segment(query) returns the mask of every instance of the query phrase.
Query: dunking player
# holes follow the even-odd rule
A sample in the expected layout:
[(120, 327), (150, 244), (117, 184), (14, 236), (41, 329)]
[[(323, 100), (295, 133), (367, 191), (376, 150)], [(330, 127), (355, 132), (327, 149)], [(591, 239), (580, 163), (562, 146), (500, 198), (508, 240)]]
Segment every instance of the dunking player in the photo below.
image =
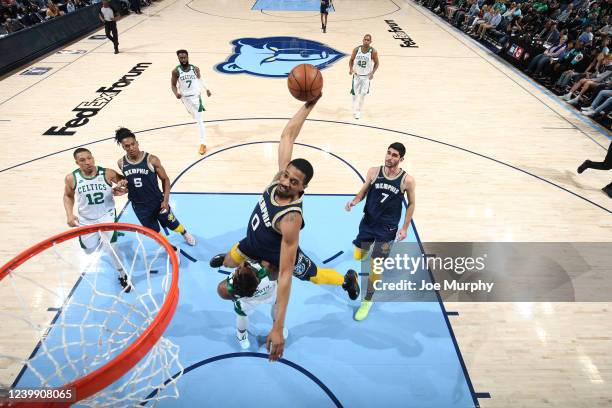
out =
[[(116, 214), (112, 183), (117, 184), (123, 177), (113, 170), (97, 166), (91, 152), (84, 148), (78, 148), (72, 153), (78, 168), (65, 176), (65, 186), (63, 200), (67, 218), (67, 223), (70, 227), (74, 227), (104, 223), (114, 223)], [(101, 233), (105, 236), (110, 244), (110, 248), (103, 248), (108, 250), (112, 263), (119, 273), (119, 282), (127, 293), (131, 290), (128, 278), (120, 262), (118, 249), (115, 245), (117, 232), (97, 232), (84, 235), (79, 237), (79, 243), (87, 254), (93, 253), (105, 240), (101, 240)], [(78, 217), (74, 215), (75, 195), (78, 206)]]
[(333, 0), (321, 0), (320, 5), (320, 11), (321, 21), (323, 33), (326, 33), (327, 21), (328, 16), (329, 8), (333, 6), (332, 1)]
[(355, 48), (352, 53), (349, 63), (349, 74), (352, 75), (352, 86), (351, 91), (353, 102), (354, 119), (360, 119), (365, 96), (369, 93), (370, 82), (379, 66), (378, 52), (371, 46), (372, 39), (370, 34), (366, 34), (363, 39), (362, 45)]
[[(118, 165), (127, 179), (120, 183), (121, 188), (127, 186), (128, 196), (137, 217), (142, 225), (159, 233), (161, 225), (181, 234), (187, 243), (192, 246), (196, 245), (196, 240), (185, 228), (174, 215), (169, 205), (170, 180), (158, 157), (139, 150), (139, 145), (134, 134), (128, 128), (120, 128), (116, 131), (115, 138), (116, 142), (125, 150), (126, 155), (118, 160)], [(157, 177), (162, 181), (163, 194), (159, 187)]]
[(208, 97), (212, 95), (206, 84), (205, 80), (201, 75), (198, 67), (190, 64), (187, 50), (181, 49), (176, 52), (180, 63), (172, 72), (171, 81), (171, 88), (177, 99), (181, 99), (185, 107), (198, 123), (200, 140), (199, 154), (203, 155), (206, 151), (205, 128), (205, 124), (203, 120), (203, 111), (205, 111), (201, 97), (201, 90), (205, 89)]
[(247, 227), (247, 236), (231, 248), (230, 253), (217, 255), (211, 259), (210, 265), (215, 268), (224, 265), (228, 267), (238, 266), (247, 259), (254, 261), (267, 261), (279, 269), (277, 301), (277, 318), (267, 338), (266, 343), (272, 362), (282, 357), (284, 342), (282, 334), (290, 291), (292, 274), (303, 280), (308, 280), (317, 284), (329, 284), (341, 286), (347, 291), (351, 299), (356, 299), (360, 293), (356, 271), (349, 270), (345, 276), (332, 269), (318, 268), (310, 258), (302, 252), (299, 246), (299, 231), (304, 225), (302, 214), (302, 200), (304, 191), (313, 175), (313, 168), (306, 159), (291, 159), (294, 143), (307, 117), (319, 99), (306, 103), (289, 121), (282, 132), (278, 154), (279, 171), (262, 195), (254, 209)]
[[(405, 148), (403, 144), (396, 142), (389, 146), (386, 154), (384, 166), (373, 167), (368, 170), (365, 182), (355, 198), (347, 203), (345, 209), (349, 211), (362, 200), (367, 194), (363, 217), (359, 226), (359, 232), (353, 243), (355, 247), (354, 257), (357, 261), (364, 259), (373, 243), (371, 258), (386, 258), (389, 254), (394, 240), (400, 241), (405, 239), (415, 208), (415, 179), (398, 166), (404, 160)], [(372, 305), (372, 299), (374, 292), (374, 282), (380, 279), (379, 275), (370, 272), (367, 291), (365, 297), (355, 315), (355, 319), (359, 321), (366, 318)], [(409, 202), (402, 228), (398, 232), (398, 225), (401, 215), (404, 192)]]
[[(242, 349), (248, 349), (250, 345), (247, 331), (249, 322), (248, 315), (257, 307), (262, 304), (272, 304), (271, 311), (272, 322), (276, 320), (277, 307), (275, 303), (276, 297), (278, 270), (267, 262), (262, 262), (262, 267), (257, 269), (251, 264), (244, 262), (236, 268), (234, 272), (218, 284), (217, 291), (220, 297), (227, 300), (232, 300), (234, 304), (234, 309), (237, 315), (236, 320), (236, 326), (237, 330), (236, 335)], [(285, 327), (282, 332), (285, 340), (288, 336), (288, 331)]]

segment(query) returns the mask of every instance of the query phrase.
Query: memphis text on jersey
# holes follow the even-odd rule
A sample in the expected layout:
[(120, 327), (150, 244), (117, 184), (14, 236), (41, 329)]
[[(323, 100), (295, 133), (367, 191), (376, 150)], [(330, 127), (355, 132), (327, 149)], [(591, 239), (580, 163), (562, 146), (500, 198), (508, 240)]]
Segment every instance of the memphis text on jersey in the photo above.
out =
[(393, 38), (401, 41), (400, 47), (404, 47), (419, 48), (416, 44), (407, 33), (406, 34), (400, 26), (392, 20), (384, 20), (388, 25), (390, 29), (387, 31), (394, 33)]
[(267, 207), (263, 196), (262, 196), (259, 201), (259, 205), (264, 223), (265, 227), (270, 227), (273, 225), (270, 221), (270, 219)]
[(377, 189), (384, 190), (388, 190), (392, 192), (393, 194), (397, 194), (399, 191), (400, 190), (396, 187), (392, 185), (382, 182), (378, 182), (374, 184), (374, 188)]
[(139, 168), (133, 168), (124, 171), (124, 176), (126, 177), (135, 174), (139, 174), (148, 175), (149, 173), (149, 169)]
[(139, 76), (153, 63), (140, 63), (135, 66), (126, 74), (108, 88), (104, 87), (100, 88), (95, 92), (101, 94), (90, 102), (83, 102), (73, 109), (73, 112), (76, 112), (75, 118), (68, 121), (62, 127), (56, 126), (51, 127), (42, 135), (65, 136), (70, 136), (75, 134), (77, 130), (69, 130), (71, 129), (83, 126), (89, 122), (90, 118), (98, 114), (100, 110), (106, 106), (109, 102), (121, 92), (123, 88), (131, 84), (135, 77)]

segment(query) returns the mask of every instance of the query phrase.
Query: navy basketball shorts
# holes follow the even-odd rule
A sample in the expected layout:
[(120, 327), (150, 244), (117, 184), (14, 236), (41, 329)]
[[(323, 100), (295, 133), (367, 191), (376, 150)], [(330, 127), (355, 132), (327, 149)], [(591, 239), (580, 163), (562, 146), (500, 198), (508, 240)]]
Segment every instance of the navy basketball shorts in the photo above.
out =
[(174, 230), (180, 225), (180, 223), (173, 213), (171, 209), (165, 212), (160, 212), (161, 208), (160, 205), (154, 206), (150, 206), (132, 203), (132, 206), (137, 217), (142, 226), (149, 228), (159, 233), (160, 231), (160, 223), (162, 227)]
[[(280, 253), (275, 253), (269, 250), (255, 248), (244, 238), (239, 242), (235, 248), (241, 258), (257, 262), (266, 261), (278, 267), (280, 263)], [(293, 274), (298, 279), (307, 281), (317, 274), (317, 266), (298, 246)]]
[(388, 256), (391, 250), (392, 245), (396, 237), (398, 228), (397, 225), (390, 225), (380, 224), (372, 225), (367, 223), (362, 219), (359, 226), (359, 231), (357, 237), (353, 241), (353, 245), (367, 252), (374, 243), (371, 258), (384, 258)]

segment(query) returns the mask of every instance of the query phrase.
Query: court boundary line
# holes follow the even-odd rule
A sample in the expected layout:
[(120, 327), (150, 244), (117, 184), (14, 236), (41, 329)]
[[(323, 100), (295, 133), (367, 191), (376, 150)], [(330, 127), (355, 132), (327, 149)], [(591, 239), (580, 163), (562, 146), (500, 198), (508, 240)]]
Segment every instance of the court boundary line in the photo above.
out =
[[(269, 359), (269, 355), (256, 352), (235, 352), (214, 356), (191, 365), (180, 372), (175, 374), (164, 382), (164, 386), (173, 381), (181, 374), (186, 374), (202, 366), (218, 361), (226, 359), (235, 358), (253, 357)], [(298, 364), (284, 358), (281, 358), (276, 362), (284, 364), (300, 372), (306, 376), (319, 386), (338, 408), (342, 408), (343, 406), (338, 399), (328, 387), (312, 373), (299, 365)], [(159, 387), (145, 397), (146, 400), (152, 398), (159, 393)], [(146, 406), (149, 401), (144, 401), (140, 406)]]

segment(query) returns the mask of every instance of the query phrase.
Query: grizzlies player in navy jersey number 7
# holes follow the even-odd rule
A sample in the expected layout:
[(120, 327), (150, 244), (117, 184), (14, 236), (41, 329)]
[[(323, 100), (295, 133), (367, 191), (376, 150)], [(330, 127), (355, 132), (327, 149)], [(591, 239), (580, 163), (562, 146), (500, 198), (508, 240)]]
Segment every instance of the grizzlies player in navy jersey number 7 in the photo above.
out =
[[(118, 160), (118, 165), (127, 179), (120, 183), (123, 187), (127, 186), (128, 198), (131, 202), (135, 213), (142, 226), (149, 228), (159, 233), (161, 225), (181, 234), (187, 243), (193, 247), (196, 243), (195, 238), (190, 234), (174, 215), (169, 205), (170, 180), (160, 161), (156, 156), (139, 150), (139, 145), (134, 134), (128, 128), (120, 128), (116, 131), (115, 140), (126, 151), (126, 155)], [(162, 181), (163, 192), (159, 189), (158, 178)]]
[[(371, 258), (386, 258), (389, 254), (394, 240), (400, 241), (406, 238), (408, 230), (415, 208), (415, 179), (398, 166), (404, 159), (406, 149), (403, 144), (396, 142), (389, 146), (386, 154), (384, 166), (373, 167), (368, 170), (365, 182), (355, 198), (346, 204), (345, 210), (349, 211), (365, 197), (364, 215), (359, 226), (359, 232), (353, 243), (355, 247), (354, 256), (356, 260), (362, 260), (373, 245)], [(370, 273), (366, 295), (355, 315), (355, 319), (359, 321), (366, 318), (372, 305), (372, 299), (374, 292), (374, 282), (379, 279), (379, 275)], [(401, 216), (404, 193), (409, 203), (402, 228), (398, 231), (398, 226)]]
[(222, 266), (235, 267), (247, 260), (257, 262), (266, 261), (279, 269), (277, 289), (277, 318), (266, 340), (266, 345), (270, 354), (270, 360), (275, 361), (282, 357), (284, 346), (283, 331), (286, 311), (290, 293), (292, 274), (302, 280), (307, 280), (317, 284), (329, 284), (341, 286), (347, 291), (351, 299), (356, 299), (359, 294), (358, 278), (355, 271), (349, 270), (345, 276), (332, 269), (319, 268), (299, 247), (299, 233), (304, 225), (302, 214), (302, 200), (304, 191), (313, 175), (313, 168), (306, 159), (292, 159), (292, 152), (295, 141), (307, 117), (319, 99), (307, 103), (289, 120), (282, 133), (278, 153), (279, 171), (264, 192), (256, 205), (248, 222), (246, 237), (231, 248), (230, 253), (217, 255), (211, 259), (210, 265), (215, 268)]

